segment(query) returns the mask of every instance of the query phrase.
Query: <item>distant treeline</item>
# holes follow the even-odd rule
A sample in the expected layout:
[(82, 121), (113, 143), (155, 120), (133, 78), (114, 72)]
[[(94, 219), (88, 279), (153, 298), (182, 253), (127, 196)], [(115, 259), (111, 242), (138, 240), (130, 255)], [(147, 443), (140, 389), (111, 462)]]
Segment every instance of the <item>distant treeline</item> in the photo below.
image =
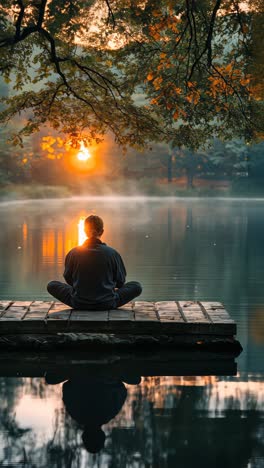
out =
[(264, 142), (248, 145), (239, 139), (225, 142), (215, 139), (207, 148), (195, 153), (188, 149), (170, 148), (161, 144), (154, 144), (152, 148), (144, 152), (140, 152), (130, 148), (124, 155), (115, 145), (105, 147), (94, 156), (95, 160), (93, 166), (87, 171), (70, 163), (66, 153), (52, 159), (43, 151), (33, 153), (31, 148), (19, 149), (0, 143), (0, 185), (33, 183), (52, 186), (62, 185), (73, 189), (82, 186), (89, 182), (104, 179), (110, 186), (121, 180), (159, 180), (173, 184), (177, 184), (177, 178), (185, 178), (185, 187), (190, 188), (195, 187), (195, 181), (199, 178), (210, 180), (227, 180), (233, 183), (246, 180), (257, 186), (261, 186), (264, 179)]

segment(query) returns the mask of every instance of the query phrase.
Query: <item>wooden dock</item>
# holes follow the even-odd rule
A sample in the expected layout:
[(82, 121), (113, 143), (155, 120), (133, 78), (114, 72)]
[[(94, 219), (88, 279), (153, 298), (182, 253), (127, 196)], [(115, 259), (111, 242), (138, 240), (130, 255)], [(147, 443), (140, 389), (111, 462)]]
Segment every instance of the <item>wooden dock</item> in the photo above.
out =
[(220, 302), (190, 301), (172, 301), (152, 302), (140, 301), (132, 302), (117, 310), (94, 311), (74, 310), (59, 302), (37, 301), (0, 301), (0, 346), (23, 347), (28, 346), (43, 347), (81, 345), (85, 347), (92, 344), (103, 345), (120, 344), (138, 344), (185, 345), (206, 346), (213, 343), (217, 345), (225, 344), (232, 346), (238, 345), (234, 337), (236, 333), (236, 325)]

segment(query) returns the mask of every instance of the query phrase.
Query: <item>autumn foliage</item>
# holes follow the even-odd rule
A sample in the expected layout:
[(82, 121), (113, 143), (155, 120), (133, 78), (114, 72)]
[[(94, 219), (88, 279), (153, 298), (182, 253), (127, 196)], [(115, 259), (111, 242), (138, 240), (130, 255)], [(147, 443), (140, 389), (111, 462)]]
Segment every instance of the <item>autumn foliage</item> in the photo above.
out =
[(213, 136), (228, 138), (235, 135), (250, 140), (261, 137), (263, 123), (262, 110), (263, 90), (262, 75), (259, 71), (264, 49), (261, 45), (261, 22), (263, 18), (262, 1), (249, 2), (214, 0), (191, 1), (149, 0), (135, 2), (120, 0), (100, 0), (88, 2), (73, 0), (65, 3), (61, 0), (19, 1), (7, 0), (0, 8), (0, 45), (1, 73), (13, 91), (2, 100), (1, 122), (7, 122), (18, 113), (23, 116), (23, 127), (12, 139), (17, 143), (21, 143), (23, 137), (38, 131), (46, 124), (74, 139), (84, 132), (89, 141), (95, 140), (106, 132), (111, 132), (121, 145), (144, 145), (151, 140), (167, 141), (176, 146), (198, 147)]

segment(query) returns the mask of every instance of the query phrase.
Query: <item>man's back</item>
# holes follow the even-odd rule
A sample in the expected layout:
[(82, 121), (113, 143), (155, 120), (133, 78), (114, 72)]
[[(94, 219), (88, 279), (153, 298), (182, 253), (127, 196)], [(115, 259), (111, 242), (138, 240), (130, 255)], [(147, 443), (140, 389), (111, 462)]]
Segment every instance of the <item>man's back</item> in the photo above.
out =
[(103, 243), (97, 238), (90, 238), (85, 241), (83, 245), (73, 249), (66, 255), (65, 264), (64, 278), (73, 288), (73, 301), (76, 308), (86, 306), (105, 309), (113, 306), (115, 296), (114, 289), (122, 287), (125, 282), (126, 272), (124, 264), (121, 257), (117, 251)]
[(104, 232), (103, 220), (99, 217), (95, 215), (91, 215), (85, 219), (84, 230), (88, 238), (83, 245), (73, 249), (66, 255), (64, 277), (67, 284), (54, 280), (49, 282), (47, 286), (47, 290), (54, 298), (75, 309), (94, 310), (99, 310), (114, 309), (126, 304), (141, 294), (142, 290), (140, 283), (136, 281), (132, 281), (125, 283), (126, 275), (126, 270), (120, 254), (114, 249), (108, 246), (100, 240)]

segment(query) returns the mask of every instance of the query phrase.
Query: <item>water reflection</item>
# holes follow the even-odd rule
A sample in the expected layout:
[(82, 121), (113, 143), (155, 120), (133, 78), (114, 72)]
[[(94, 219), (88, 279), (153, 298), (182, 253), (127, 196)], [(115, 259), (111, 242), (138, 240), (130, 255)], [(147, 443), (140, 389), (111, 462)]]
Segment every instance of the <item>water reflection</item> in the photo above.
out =
[[(55, 374), (48, 374), (45, 381), (49, 384), (57, 384), (64, 381), (62, 388), (63, 401), (67, 413), (83, 428), (82, 439), (86, 450), (91, 453), (97, 453), (104, 447), (105, 439), (105, 434), (101, 427), (102, 425), (106, 424), (118, 414), (123, 406), (127, 396), (127, 390), (124, 384), (121, 380), (101, 377), (79, 376), (75, 376), (68, 380)], [(133, 378), (129, 383), (140, 384), (140, 378), (137, 379)]]
[[(132, 381), (127, 383), (122, 379), (77, 375), (65, 381), (63, 376), (51, 374), (44, 379), (0, 379), (1, 397), (0, 441), (0, 465), (14, 465), (17, 460), (25, 460), (29, 466), (45, 466), (77, 467), (81, 466), (146, 467), (164, 467), (222, 466), (242, 468), (249, 466), (259, 468), (263, 466), (264, 450), (262, 442), (264, 430), (264, 383), (257, 381), (248, 383), (243, 375), (236, 378), (194, 377), (142, 377), (141, 382)], [(38, 407), (50, 415), (38, 411), (34, 401), (44, 403)], [(98, 451), (96, 458), (90, 453)]]
[(78, 245), (82, 245), (86, 239), (86, 236), (84, 230), (84, 224), (85, 218), (81, 216), (79, 219), (78, 226)]

